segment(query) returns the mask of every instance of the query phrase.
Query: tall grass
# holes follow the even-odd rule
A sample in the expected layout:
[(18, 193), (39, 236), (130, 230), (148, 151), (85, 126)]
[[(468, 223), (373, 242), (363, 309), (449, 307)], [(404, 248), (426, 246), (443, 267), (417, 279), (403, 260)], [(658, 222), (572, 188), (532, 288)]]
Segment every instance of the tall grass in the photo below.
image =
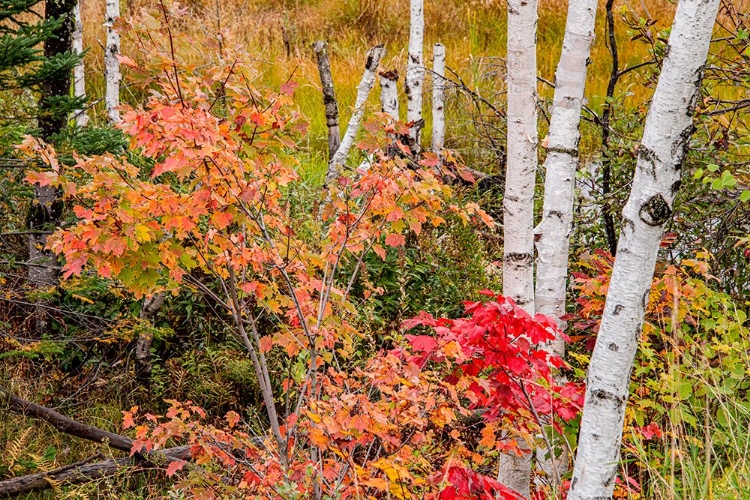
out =
[[(384, 42), (388, 51), (381, 67), (405, 70), (408, 36), (409, 0), (189, 0), (185, 5), (191, 10), (190, 23), (182, 27), (195, 41), (195, 58), (204, 58), (205, 40), (215, 38), (220, 28), (229, 42), (240, 45), (250, 53), (263, 71), (261, 79), (264, 84), (277, 87), (293, 74), (299, 85), (295, 101), (312, 126), (304, 144), (313, 163), (325, 162), (326, 127), (314, 55), (310, 45), (314, 40), (323, 39), (329, 42), (333, 75), (343, 123), (348, 120), (368, 47)], [(447, 65), (481, 92), (487, 92), (502, 107), (502, 94), (495, 95), (502, 76), (489, 70), (488, 58), (505, 57), (506, 7), (504, 2), (492, 0), (426, 2), (425, 60), (429, 62), (434, 42), (446, 44)], [(560, 0), (542, 0), (540, 4), (537, 53), (540, 77), (553, 82), (564, 32), (567, 3)], [(88, 92), (95, 99), (103, 95), (103, 2), (83, 0), (82, 13), (84, 24)], [(599, 14), (596, 41), (592, 52), (587, 97), (590, 108), (597, 112), (603, 103), (610, 67), (610, 56), (604, 40), (604, 16)], [(446, 145), (464, 153), (468, 162), (476, 158), (463, 147), (471, 148), (472, 118), (460, 99), (448, 101), (449, 124)], [(674, 8), (671, 3), (651, 0), (645, 2), (618, 2), (618, 8), (626, 9), (632, 16), (656, 19), (655, 32), (670, 25)], [(648, 54), (648, 46), (633, 41), (621, 22), (617, 36), (622, 67), (640, 63)], [(635, 110), (649, 99), (652, 89), (641, 84), (636, 71), (621, 80), (619, 91), (627, 94), (622, 105)], [(152, 0), (132, 0), (122, 8), (125, 18), (144, 8), (153, 9), (157, 3)], [(598, 148), (596, 136), (583, 138), (584, 155)], [(551, 99), (552, 88), (540, 82), (539, 91), (542, 98)], [(377, 89), (370, 98), (374, 109), (379, 98)], [(100, 120), (104, 115), (100, 104), (96, 108)], [(429, 132), (430, 115), (426, 104), (425, 109)]]

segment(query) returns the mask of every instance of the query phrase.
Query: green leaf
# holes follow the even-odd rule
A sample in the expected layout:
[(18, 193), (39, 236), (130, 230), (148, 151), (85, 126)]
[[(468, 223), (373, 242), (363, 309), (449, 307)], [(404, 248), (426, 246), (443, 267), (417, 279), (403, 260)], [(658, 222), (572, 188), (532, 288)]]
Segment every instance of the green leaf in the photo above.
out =
[(720, 168), (718, 165), (714, 164), (709, 164), (707, 167), (708, 170), (712, 172), (717, 172)]
[(746, 202), (750, 201), (750, 189), (746, 189), (748, 190), (744, 190), (740, 195), (740, 201), (742, 202)]

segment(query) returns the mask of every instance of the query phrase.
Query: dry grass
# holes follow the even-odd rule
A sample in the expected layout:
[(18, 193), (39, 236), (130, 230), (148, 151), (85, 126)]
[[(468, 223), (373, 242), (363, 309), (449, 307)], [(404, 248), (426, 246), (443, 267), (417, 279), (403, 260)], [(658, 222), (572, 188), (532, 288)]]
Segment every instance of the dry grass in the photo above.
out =
[[(294, 72), (294, 79), (301, 85), (296, 98), (300, 108), (312, 125), (308, 139), (309, 150), (314, 158), (323, 158), (326, 130), (314, 56), (310, 46), (314, 40), (323, 39), (329, 41), (333, 74), (343, 119), (347, 119), (361, 74), (365, 51), (374, 44), (385, 43), (388, 51), (382, 67), (403, 69), (406, 62), (405, 50), (408, 41), (409, 1), (404, 0), (189, 0), (183, 4), (191, 9), (191, 23), (184, 28), (195, 41), (196, 55), (200, 57), (201, 41), (215, 37), (220, 25), (227, 39), (241, 46), (258, 59), (263, 70), (262, 79), (266, 85), (277, 86)], [(493, 0), (448, 0), (437, 2), (426, 2), (426, 59), (429, 63), (432, 44), (439, 41), (447, 46), (447, 64), (471, 84), (490, 91), (500, 83), (497, 76), (486, 70), (485, 58), (505, 55), (506, 8), (504, 2)], [(560, 0), (541, 0), (538, 30), (538, 63), (540, 76), (552, 81), (563, 37), (567, 3)], [(85, 30), (87, 80), (90, 96), (101, 96), (103, 89), (103, 2), (81, 0)], [(603, 2), (597, 24), (597, 37), (593, 50), (587, 94), (590, 106), (597, 111), (602, 105), (610, 68), (610, 58), (604, 42)], [(663, 29), (671, 23), (674, 7), (671, 2), (650, 0), (621, 0), (615, 4), (637, 16), (656, 18), (655, 30)], [(618, 90), (627, 95), (622, 105), (635, 109), (647, 100), (653, 90), (642, 85), (634, 72), (622, 80)], [(630, 42), (625, 26), (621, 22), (619, 36), (621, 66), (637, 64), (648, 56), (648, 47), (644, 43)], [(448, 111), (453, 127), (448, 130), (448, 146), (459, 147), (470, 132), (469, 118), (462, 108)], [(159, 4), (151, 0), (132, 0), (123, 7), (123, 16), (128, 16)], [(583, 147), (592, 150), (599, 144), (594, 136), (584, 140)], [(551, 98), (551, 88), (540, 83), (539, 91), (544, 98)], [(374, 103), (379, 99), (376, 91), (370, 100)]]

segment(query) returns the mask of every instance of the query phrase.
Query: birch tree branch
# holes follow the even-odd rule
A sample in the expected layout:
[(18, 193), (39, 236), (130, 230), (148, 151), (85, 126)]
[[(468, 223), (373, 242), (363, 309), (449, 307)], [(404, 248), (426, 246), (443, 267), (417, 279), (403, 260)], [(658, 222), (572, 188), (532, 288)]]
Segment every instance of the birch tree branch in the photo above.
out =
[(75, 421), (53, 410), (26, 400), (14, 394), (7, 388), (0, 386), (0, 397), (8, 404), (8, 408), (13, 412), (47, 422), (58, 431), (91, 441), (108, 444), (109, 446), (130, 453), (132, 446), (132, 439)]

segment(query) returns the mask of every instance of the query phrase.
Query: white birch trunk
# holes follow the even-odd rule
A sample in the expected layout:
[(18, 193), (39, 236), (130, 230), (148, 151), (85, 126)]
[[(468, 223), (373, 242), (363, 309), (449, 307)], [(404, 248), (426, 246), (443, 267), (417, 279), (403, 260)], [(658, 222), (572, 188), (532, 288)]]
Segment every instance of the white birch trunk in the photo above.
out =
[(445, 115), (444, 111), (445, 95), (445, 62), (446, 54), (444, 44), (435, 43), (433, 53), (433, 76), (432, 97), (433, 95), (432, 110), (433, 124), (431, 145), (433, 153), (440, 155), (444, 147), (445, 129)]
[(116, 19), (120, 14), (120, 7), (119, 0), (106, 0), (106, 20), (105, 25), (107, 30), (107, 34), (105, 52), (105, 78), (106, 82), (105, 103), (109, 120), (113, 123), (119, 123), (121, 119), (118, 108), (120, 102), (119, 97), (121, 76), (119, 59), (117, 57), (120, 51), (120, 39), (119, 34), (112, 28)]
[(596, 346), (590, 363), (577, 457), (568, 498), (573, 500), (611, 499), (619, 463), (622, 432), (631, 372), (663, 230), (671, 216), (674, 197), (680, 183), (680, 171), (693, 128), (692, 118), (720, 0), (681, 0), (678, 5), (660, 77), (646, 120), (642, 142), (639, 150), (630, 197), (623, 210), (623, 219), (617, 253)]
[[(587, 71), (587, 61), (590, 55), (594, 35), (597, 0), (570, 0), (562, 51), (556, 74), (554, 100), (548, 138), (547, 156), (544, 166), (546, 170), (542, 221), (536, 230), (537, 268), (535, 303), (537, 312), (555, 318), (562, 331), (565, 326), (562, 318), (565, 313), (570, 235), (572, 230), (576, 173), (579, 153), (580, 121)], [(567, 449), (555, 458), (554, 451), (541, 446), (537, 451), (537, 461), (541, 470), (558, 485), (561, 474), (567, 471), (568, 461)], [(562, 357), (565, 352), (565, 341), (561, 337), (549, 344), (553, 353)]]
[(382, 112), (388, 114), (395, 120), (399, 120), (399, 104), (397, 84), (399, 77), (398, 71), (394, 69), (391, 71), (381, 71), (380, 74), (381, 100), (381, 108)]
[(313, 48), (316, 53), (325, 109), (328, 132), (328, 139), (329, 161), (335, 154), (339, 147), (341, 141), (339, 127), (339, 121), (338, 104), (336, 99), (330, 64), (327, 51), (327, 44), (323, 41), (317, 41), (313, 43)]
[[(74, 8), (74, 31), (72, 35), (72, 48), (74, 53), (79, 55), (83, 53), (83, 26), (80, 7), (80, 0), (79, 0)], [(82, 97), (86, 95), (85, 84), (85, 68), (83, 59), (81, 59), (74, 69), (74, 95), (77, 97)], [(86, 109), (81, 109), (74, 112), (75, 121), (77, 126), (82, 127), (88, 123), (88, 117)]]
[[(513, 298), (518, 305), (532, 314), (534, 313), (533, 256), (534, 249), (533, 208), (536, 170), (537, 166), (537, 121), (536, 44), (537, 0), (508, 0), (507, 93), (508, 108), (507, 115), (507, 160), (506, 183), (503, 203), (504, 223), (503, 294)], [(527, 498), (530, 492), (531, 454), (520, 456), (500, 455), (498, 480)], [(526, 443), (519, 439), (519, 446), (528, 450)]]
[(345, 163), (350, 150), (353, 145), (364, 114), (367, 99), (374, 85), (376, 76), (376, 71), (385, 52), (384, 46), (380, 45), (373, 48), (368, 51), (365, 69), (362, 79), (358, 87), (357, 95), (353, 114), (349, 121), (345, 134), (337, 151), (329, 163), (325, 180), (325, 186), (329, 186), (336, 178), (339, 174), (339, 170)]
[(422, 120), (423, 90), (425, 71), (423, 63), (424, 21), (424, 0), (410, 0), (410, 32), (407, 71), (405, 82), (405, 91), (407, 98), (407, 122), (413, 123), (409, 130), (412, 151), (416, 153), (420, 151), (420, 134), (424, 124)]

